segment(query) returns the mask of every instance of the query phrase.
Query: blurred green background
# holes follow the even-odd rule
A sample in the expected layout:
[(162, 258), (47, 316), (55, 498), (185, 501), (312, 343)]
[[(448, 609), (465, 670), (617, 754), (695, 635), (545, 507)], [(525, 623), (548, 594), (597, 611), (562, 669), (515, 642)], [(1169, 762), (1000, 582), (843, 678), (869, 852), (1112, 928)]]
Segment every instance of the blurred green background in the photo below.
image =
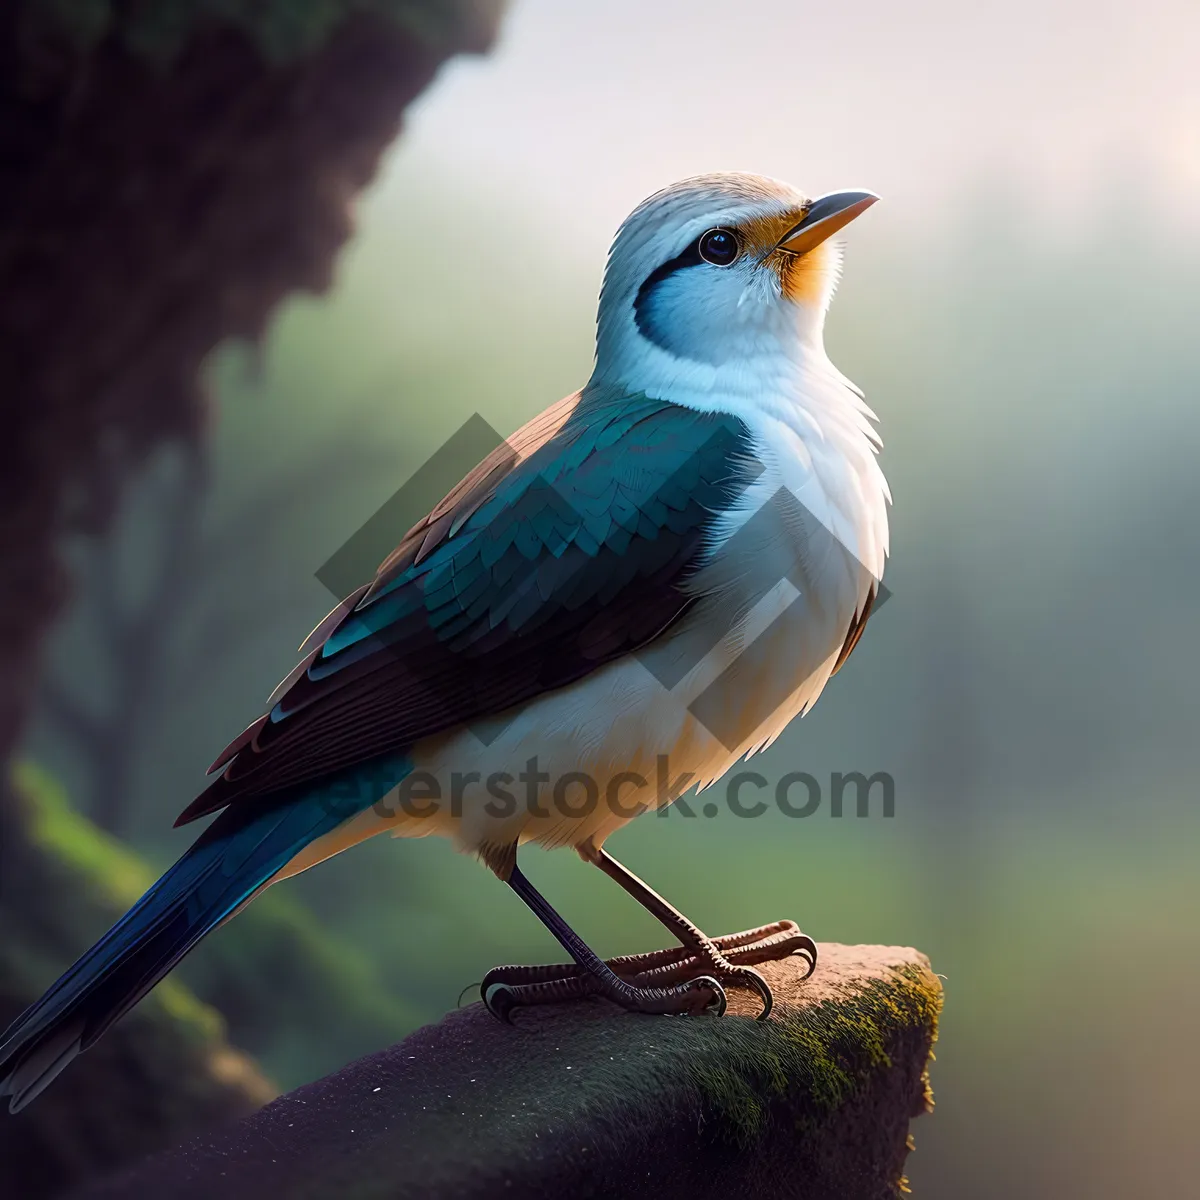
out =
[[(886, 199), (850, 231), (845, 278), (828, 323), (830, 354), (879, 411), (894, 499), (890, 600), (818, 707), (763, 756), (762, 772), (889, 771), (897, 781), (895, 818), (647, 817), (616, 836), (613, 849), (711, 933), (792, 915), (817, 939), (915, 944), (945, 977), (947, 1004), (934, 1074), (937, 1114), (918, 1123), (908, 1176), (923, 1198), (1196, 1195), (1194, 998), (1200, 979), (1196, 875), (1196, 631), (1200, 326), (1200, 18), (1193, 5), (1162, 1), (1131, 10), (1069, 2), (960, 8), (866, 0), (847, 14), (774, 3), (555, 6), (547, 0), (516, 0), (492, 57), (451, 66), (423, 98), (358, 213), (358, 229), (328, 295), (288, 303), (260, 347), (226, 346), (210, 359), (215, 431), (207, 449), (167, 448), (130, 490), (111, 535), (71, 547), (81, 592), (52, 649), (52, 665), (26, 752), (87, 815), (159, 870), (191, 840), (170, 827), (217, 750), (255, 715), (307, 632), (332, 604), (315, 571), (474, 412), (504, 434), (587, 378), (603, 252), (618, 221), (649, 190), (693, 171), (738, 167), (781, 176), (812, 192), (865, 183)], [(432, 841), (372, 843), (274, 891), (196, 951), (182, 972), (282, 1086), (312, 1079), (444, 1012), (494, 963), (561, 957), (536, 920), (483, 869)], [(536, 855), (529, 872), (601, 952), (620, 953), (661, 945), (661, 932), (618, 891), (570, 854)], [(83, 846), (96, 835), (77, 821), (61, 835)]]

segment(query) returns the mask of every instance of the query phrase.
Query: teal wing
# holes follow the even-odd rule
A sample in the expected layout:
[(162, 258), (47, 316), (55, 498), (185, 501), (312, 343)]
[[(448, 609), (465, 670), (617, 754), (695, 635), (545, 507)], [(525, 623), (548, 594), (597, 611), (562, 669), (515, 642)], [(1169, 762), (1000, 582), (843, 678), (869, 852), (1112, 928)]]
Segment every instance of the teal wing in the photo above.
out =
[(213, 765), (222, 773), (181, 816), (179, 824), (242, 799), (286, 792), (405, 747), (442, 730), (486, 717), (581, 678), (605, 663), (639, 648), (672, 626), (694, 602), (683, 585), (703, 560), (713, 515), (729, 507), (753, 474), (746, 430), (733, 416), (700, 413), (644, 397), (585, 394), (552, 408), (478, 468), (404, 540), (370, 584), (356, 593), (317, 630), (317, 645), (293, 675), (271, 710), (246, 730)]
[(203, 937), (247, 902), (299, 851), (383, 795), (412, 767), (404, 749), (422, 736), (495, 713), (565, 684), (646, 643), (678, 620), (692, 602), (683, 584), (703, 560), (713, 513), (727, 508), (752, 472), (743, 428), (729, 417), (699, 414), (641, 397), (585, 395), (550, 409), (476, 469), (406, 537), (375, 577), (315, 630), (311, 651), (285, 684), (274, 707), (230, 745), (214, 767), (222, 773), (180, 817), (181, 822), (224, 808), (173, 868), (0, 1039), (0, 1091), (17, 1109), (30, 1101)]

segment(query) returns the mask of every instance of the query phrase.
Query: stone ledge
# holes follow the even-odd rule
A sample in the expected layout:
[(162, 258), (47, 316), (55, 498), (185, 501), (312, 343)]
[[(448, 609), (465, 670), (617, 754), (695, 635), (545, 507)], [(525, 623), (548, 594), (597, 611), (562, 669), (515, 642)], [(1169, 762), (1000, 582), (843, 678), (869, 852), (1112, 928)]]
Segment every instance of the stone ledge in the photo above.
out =
[(910, 1119), (932, 1108), (926, 1073), (941, 1003), (941, 987), (926, 958), (913, 949), (823, 944), (818, 972), (805, 983), (799, 959), (763, 966), (777, 997), (774, 1015), (763, 1025), (746, 1018), (751, 1002), (731, 990), (730, 1014), (718, 1020), (629, 1016), (597, 1001), (519, 1012), (516, 1027), (499, 1025), (476, 1004), (416, 1032), (403, 1042), (280, 1098), (246, 1120), (158, 1157), (130, 1173), (83, 1193), (92, 1200), (168, 1195), (182, 1200), (282, 1198), (561, 1196), (785, 1196), (801, 1200), (883, 1200), (901, 1193)]

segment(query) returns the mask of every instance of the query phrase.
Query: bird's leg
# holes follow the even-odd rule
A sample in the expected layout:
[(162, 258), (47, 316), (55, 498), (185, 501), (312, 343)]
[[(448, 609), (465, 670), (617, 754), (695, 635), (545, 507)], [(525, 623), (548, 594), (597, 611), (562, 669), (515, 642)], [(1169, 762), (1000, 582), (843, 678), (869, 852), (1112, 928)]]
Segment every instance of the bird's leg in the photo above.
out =
[[(557, 939), (574, 961), (581, 977), (587, 978), (587, 993), (603, 996), (632, 1012), (690, 1014), (713, 1009), (719, 1014), (724, 1012), (726, 1002), (723, 988), (717, 980), (701, 974), (680, 983), (661, 986), (640, 986), (618, 975), (586, 944), (522, 874), (512, 853), (510, 867), (507, 863), (506, 881)], [(496, 972), (490, 972), (481, 986), (482, 999), (492, 1014), (506, 1020), (517, 1005), (548, 1002), (570, 997), (558, 994), (564, 987), (571, 993), (578, 986), (573, 974), (515, 986)]]
[[(771, 1010), (773, 999), (770, 988), (762, 974), (746, 963), (732, 961), (718, 939), (710, 938), (647, 884), (603, 849), (589, 843), (579, 848), (581, 856), (598, 867), (614, 880), (675, 935), (690, 954), (681, 961), (673, 958), (648, 969), (672, 968), (671, 978), (675, 978), (679, 967), (696, 968), (719, 979), (722, 983), (749, 988), (759, 995), (764, 1005), (758, 1019), (765, 1019)], [(792, 953), (804, 953), (810, 962), (809, 973), (816, 967), (816, 944), (796, 929), (795, 934), (771, 943), (773, 952), (757, 959), (764, 962), (773, 957), (786, 957)], [(743, 944), (742, 939), (758, 943), (780, 932), (779, 925), (761, 927), (738, 936), (738, 945)]]
[[(771, 1008), (771, 992), (759, 973), (750, 970), (751, 965), (801, 954), (809, 961), (808, 975), (816, 968), (816, 945), (793, 921), (785, 920), (735, 934), (710, 938), (630, 871), (606, 853), (590, 845), (579, 850), (582, 858), (602, 868), (680, 938), (680, 947), (611, 959), (603, 965), (622, 981), (638, 989), (661, 988), (690, 980), (707, 969), (722, 981), (749, 987), (763, 999), (762, 1020)], [(578, 964), (497, 967), (488, 973), (481, 986), (482, 995), (502, 997), (506, 1012), (517, 1006), (566, 1001), (604, 993), (598, 977)], [(513, 853), (491, 864), (502, 879), (516, 861)]]

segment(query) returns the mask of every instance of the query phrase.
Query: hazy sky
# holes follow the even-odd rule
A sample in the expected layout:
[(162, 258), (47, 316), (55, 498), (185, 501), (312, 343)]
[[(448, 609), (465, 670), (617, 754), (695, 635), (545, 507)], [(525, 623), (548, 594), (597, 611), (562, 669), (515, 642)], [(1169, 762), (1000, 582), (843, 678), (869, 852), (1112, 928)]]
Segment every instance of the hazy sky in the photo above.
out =
[(1080, 210), (1112, 209), (1127, 192), (1140, 220), (1156, 209), (1174, 221), (1195, 222), (1200, 211), (1200, 0), (1018, 0), (970, 5), (954, 0), (862, 0), (841, 4), (778, 0), (747, 0), (735, 5), (708, 0), (514, 0), (492, 56), (453, 63), (412, 112), (406, 136), (387, 166), (392, 177), (430, 173), (453, 186), (504, 195), (591, 241), (599, 229), (606, 238), (633, 203), (673, 177), (719, 168), (753, 169), (785, 178), (812, 192), (861, 184), (882, 192), (898, 218), (919, 220), (990, 181), (1053, 213), (1059, 224)]

